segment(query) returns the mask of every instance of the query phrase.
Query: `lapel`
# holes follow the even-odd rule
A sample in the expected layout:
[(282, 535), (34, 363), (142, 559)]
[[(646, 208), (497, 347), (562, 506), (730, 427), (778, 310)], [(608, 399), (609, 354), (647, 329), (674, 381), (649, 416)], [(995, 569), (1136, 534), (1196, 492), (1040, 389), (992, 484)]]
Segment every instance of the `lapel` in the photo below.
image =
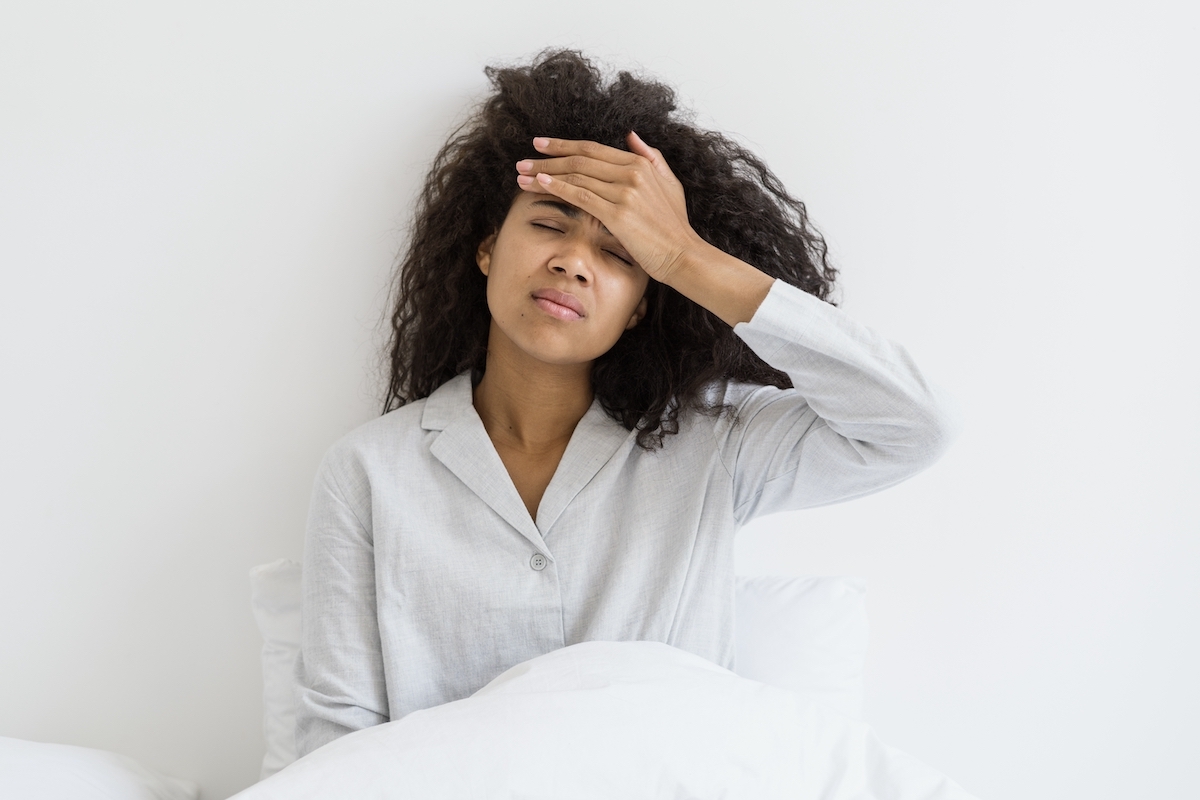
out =
[(433, 441), (430, 452), (502, 518), (525, 537), (547, 558), (553, 559), (496, 451), (472, 403), (470, 373), (464, 373), (442, 385), (428, 397), (422, 419), (422, 428), (442, 431)]
[(432, 443), (430, 452), (474, 493), (548, 558), (554, 560), (543, 539), (567, 506), (613, 456), (621, 446), (635, 435), (609, 417), (596, 399), (578, 424), (539, 505), (536, 524), (529, 514), (472, 404), (470, 375), (465, 372), (441, 386), (427, 398), (422, 420), (422, 428), (442, 431)]
[(577, 425), (560, 462), (540, 502), (537, 513), (537, 527), (544, 538), (567, 506), (613, 456), (623, 444), (634, 436), (634, 432), (628, 431), (604, 412), (598, 400), (593, 400), (592, 405)]

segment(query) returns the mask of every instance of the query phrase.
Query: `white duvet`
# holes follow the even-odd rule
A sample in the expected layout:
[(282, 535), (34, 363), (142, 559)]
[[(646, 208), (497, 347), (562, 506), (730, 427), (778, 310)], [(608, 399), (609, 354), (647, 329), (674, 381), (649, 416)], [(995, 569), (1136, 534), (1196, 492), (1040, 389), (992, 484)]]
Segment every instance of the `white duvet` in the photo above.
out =
[(469, 698), (409, 714), (402, 719), (343, 736), (236, 796), (239, 800), (365, 798), (572, 800), (772, 800), (974, 800), (958, 785), (904, 753), (881, 743), (869, 726), (807, 701), (794, 693), (740, 677), (697, 656), (656, 642), (586, 642), (552, 652), (511, 668)]

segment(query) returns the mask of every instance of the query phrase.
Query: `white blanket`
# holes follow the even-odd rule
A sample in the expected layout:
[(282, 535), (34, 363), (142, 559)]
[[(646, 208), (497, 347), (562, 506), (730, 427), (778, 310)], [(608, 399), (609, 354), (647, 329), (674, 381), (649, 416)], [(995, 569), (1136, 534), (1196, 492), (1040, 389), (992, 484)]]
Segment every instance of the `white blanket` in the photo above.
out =
[(799, 698), (797, 694), (740, 677), (697, 656), (656, 642), (586, 642), (552, 652), (511, 668), (469, 698), (409, 714), (402, 719), (341, 737), (236, 796), (240, 800), (366, 798), (573, 800), (774, 800), (974, 800), (953, 782), (909, 756), (881, 743), (869, 726)]

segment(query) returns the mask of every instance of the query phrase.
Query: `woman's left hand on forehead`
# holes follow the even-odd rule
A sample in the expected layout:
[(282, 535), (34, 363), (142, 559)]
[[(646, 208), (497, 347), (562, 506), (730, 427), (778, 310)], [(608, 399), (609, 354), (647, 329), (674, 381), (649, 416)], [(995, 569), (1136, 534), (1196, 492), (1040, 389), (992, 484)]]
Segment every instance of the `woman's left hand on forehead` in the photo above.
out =
[(627, 137), (632, 153), (592, 142), (538, 137), (534, 141), (534, 147), (548, 158), (527, 160), (517, 163), (518, 183), (524, 191), (554, 195), (595, 217), (616, 237), (639, 265), (654, 279), (665, 282), (683, 262), (685, 253), (702, 241), (688, 223), (683, 187), (671, 171), (661, 153), (631, 132)]

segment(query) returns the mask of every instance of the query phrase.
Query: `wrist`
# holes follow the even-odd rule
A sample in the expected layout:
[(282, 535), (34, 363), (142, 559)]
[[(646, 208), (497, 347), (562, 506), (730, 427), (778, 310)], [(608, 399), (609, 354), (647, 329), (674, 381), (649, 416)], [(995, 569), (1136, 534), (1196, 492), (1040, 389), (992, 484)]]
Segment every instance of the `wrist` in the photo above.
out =
[(741, 322), (749, 322), (774, 283), (774, 279), (757, 268), (723, 251), (696, 235), (692, 246), (684, 248), (669, 275), (661, 281), (716, 315), (732, 327)]
[(669, 264), (662, 277), (658, 278), (660, 282), (686, 294), (683, 287), (694, 281), (697, 277), (714, 271), (719, 258), (727, 255), (694, 232), (690, 232), (689, 238), (678, 247), (676, 256)]

